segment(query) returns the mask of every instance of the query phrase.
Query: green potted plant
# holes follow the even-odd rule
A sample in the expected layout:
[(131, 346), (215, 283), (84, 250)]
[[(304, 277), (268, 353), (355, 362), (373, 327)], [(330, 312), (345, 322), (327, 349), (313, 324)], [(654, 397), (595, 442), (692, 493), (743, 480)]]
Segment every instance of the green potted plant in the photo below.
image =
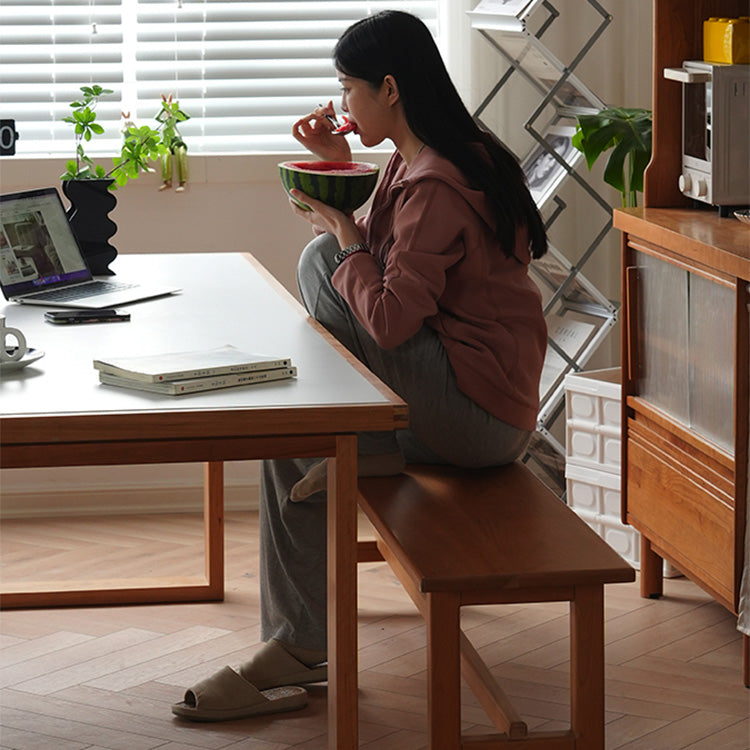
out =
[(643, 191), (643, 179), (645, 170), (651, 158), (652, 138), (652, 112), (646, 109), (614, 107), (602, 110), (594, 114), (582, 114), (577, 116), (577, 128), (572, 140), (573, 145), (584, 154), (589, 170), (605, 150), (613, 149), (606, 164), (603, 177), (605, 182), (621, 192), (623, 207), (637, 207), (637, 193)]
[(63, 192), (71, 203), (67, 217), (93, 273), (99, 275), (113, 273), (108, 267), (118, 253), (109, 241), (118, 227), (107, 215), (116, 206), (116, 199), (111, 191), (138, 177), (140, 173), (154, 171), (149, 162), (162, 159), (163, 172), (175, 151), (179, 154), (181, 188), (186, 180), (186, 147), (177, 130), (177, 124), (189, 118), (170, 97), (163, 97), (156, 119), (159, 124), (155, 129), (147, 125), (139, 127), (129, 121), (124, 128), (120, 153), (112, 158), (112, 169), (106, 170), (86, 153), (85, 144), (105, 131), (97, 119), (96, 107), (101, 98), (114, 92), (95, 84), (81, 87), (82, 96), (70, 104), (73, 109), (72, 114), (62, 119), (75, 127), (75, 157), (66, 163), (66, 170), (61, 176)]
[(88, 143), (97, 135), (103, 134), (104, 128), (97, 120), (96, 109), (99, 99), (115, 92), (96, 84), (79, 88), (84, 96), (70, 104), (73, 112), (62, 120), (73, 125), (75, 132), (75, 157), (66, 163), (66, 170), (61, 176), (62, 181), (101, 179), (112, 179), (111, 189), (125, 185), (129, 179), (136, 179), (141, 171), (152, 172), (149, 162), (158, 160), (167, 154), (172, 154), (176, 148), (186, 149), (177, 129), (178, 124), (190, 118), (179, 107), (179, 102), (172, 101), (172, 96), (162, 96), (161, 106), (155, 118), (159, 124), (157, 128), (152, 128), (147, 125), (139, 127), (130, 122), (126, 123), (120, 154), (113, 158), (113, 167), (108, 171), (101, 165), (94, 162), (85, 152), (84, 142)]

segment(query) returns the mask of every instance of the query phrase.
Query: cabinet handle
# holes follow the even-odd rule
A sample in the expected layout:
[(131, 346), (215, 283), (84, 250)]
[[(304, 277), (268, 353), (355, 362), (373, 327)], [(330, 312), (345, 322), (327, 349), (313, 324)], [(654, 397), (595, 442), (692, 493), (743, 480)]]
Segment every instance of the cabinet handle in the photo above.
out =
[(693, 70), (689, 70), (685, 68), (665, 68), (663, 71), (664, 78), (686, 84), (703, 83), (711, 82), (712, 77), (711, 73)]
[(625, 270), (625, 295), (626, 315), (625, 320), (626, 352), (626, 360), (625, 364), (627, 381), (631, 386), (636, 380), (638, 375), (639, 359), (639, 337), (638, 333), (639, 319), (637, 302), (638, 298), (638, 267), (629, 265)]

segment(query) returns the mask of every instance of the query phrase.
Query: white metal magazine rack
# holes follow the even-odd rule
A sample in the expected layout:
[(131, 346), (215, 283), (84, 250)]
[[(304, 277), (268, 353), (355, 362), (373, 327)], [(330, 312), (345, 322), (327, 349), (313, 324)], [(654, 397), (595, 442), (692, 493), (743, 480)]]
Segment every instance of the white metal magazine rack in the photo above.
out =
[[(532, 194), (549, 230), (567, 206), (557, 193), (565, 180), (573, 179), (602, 211), (600, 230), (596, 225), (593, 239), (576, 261), (572, 262), (553, 245), (544, 257), (532, 262), (531, 271), (543, 293), (548, 332), (548, 346), (540, 387), (540, 406), (536, 432), (524, 460), (533, 463), (541, 470), (542, 478), (564, 497), (565, 491), (565, 448), (551, 433), (552, 426), (564, 411), (564, 380), (566, 375), (580, 371), (615, 323), (619, 305), (607, 299), (581, 272), (612, 226), (612, 207), (578, 174), (576, 167), (583, 156), (572, 144), (577, 114), (605, 109), (605, 104), (580, 81), (573, 72), (611, 21), (611, 16), (594, 0), (587, 0), (597, 19), (595, 27), (572, 61), (566, 66), (542, 42), (543, 36), (560, 13), (548, 0), (483, 0), (470, 14), (472, 24), (503, 59), (508, 66), (474, 113), (475, 119), (486, 128), (481, 118), (488, 106), (514, 76), (519, 77), (539, 95), (539, 104), (523, 125), (535, 142), (521, 161)], [(527, 30), (527, 22), (534, 14), (535, 32)], [(597, 222), (598, 210), (591, 212), (593, 222)]]

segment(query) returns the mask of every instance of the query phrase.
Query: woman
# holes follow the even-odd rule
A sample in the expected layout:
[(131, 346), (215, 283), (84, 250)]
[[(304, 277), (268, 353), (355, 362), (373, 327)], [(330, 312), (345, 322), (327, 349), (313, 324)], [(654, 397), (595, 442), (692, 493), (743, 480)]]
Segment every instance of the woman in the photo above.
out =
[[(546, 332), (539, 291), (526, 273), (531, 257), (540, 257), (548, 248), (543, 225), (516, 159), (472, 120), (452, 84), (429, 31), (420, 20), (406, 13), (386, 11), (353, 24), (336, 44), (333, 59), (342, 88), (342, 105), (363, 145), (371, 147), (390, 139), (396, 147), (366, 217), (356, 220), (297, 191), (311, 211), (292, 206), (295, 213), (312, 224), (318, 235), (304, 250), (297, 269), (301, 295), (309, 312), (409, 404), (409, 430), (397, 432), (359, 434), (360, 475), (398, 473), (406, 461), (475, 466), (501, 465), (521, 457), (535, 428), (540, 374), (546, 348)], [(325, 460), (264, 461), (261, 482), (261, 607), (263, 644), (253, 658), (229, 674), (224, 670), (193, 688), (173, 710), (183, 716), (205, 720), (252, 715), (258, 709), (236, 697), (246, 683), (259, 690), (326, 680), (326, 621)], [(352, 155), (345, 137), (333, 134), (331, 102), (296, 122), (293, 135), (320, 159), (349, 161)], [(277, 710), (267, 700), (263, 712)]]

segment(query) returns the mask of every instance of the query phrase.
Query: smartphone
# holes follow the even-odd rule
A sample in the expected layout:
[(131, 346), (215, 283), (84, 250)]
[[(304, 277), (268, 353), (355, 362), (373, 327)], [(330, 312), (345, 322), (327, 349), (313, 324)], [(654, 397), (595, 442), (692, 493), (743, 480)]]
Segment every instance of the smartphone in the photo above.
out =
[(45, 320), (50, 323), (57, 324), (73, 324), (126, 321), (130, 320), (130, 313), (124, 312), (114, 309), (100, 309), (98, 310), (77, 310), (49, 311), (45, 312)]

